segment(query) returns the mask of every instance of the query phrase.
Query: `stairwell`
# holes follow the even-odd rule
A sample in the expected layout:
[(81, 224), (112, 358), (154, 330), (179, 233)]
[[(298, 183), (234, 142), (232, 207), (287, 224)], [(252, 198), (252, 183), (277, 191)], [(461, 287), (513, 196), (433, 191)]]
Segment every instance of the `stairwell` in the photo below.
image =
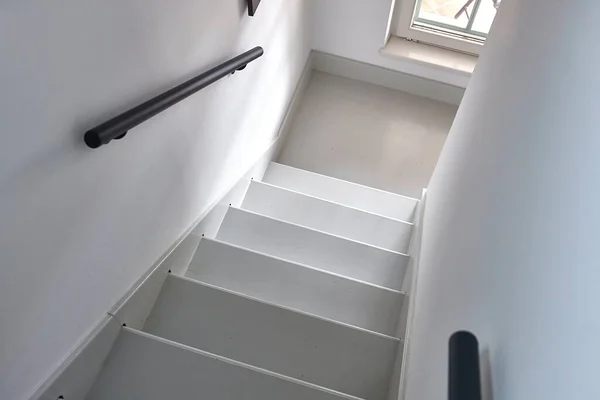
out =
[(402, 291), (409, 261), (408, 250), (418, 200), (271, 162), (262, 181), (252, 181), (240, 208), (230, 207), (215, 238), (202, 238), (184, 277), (169, 274), (148, 317), (139, 329), (123, 327), (87, 397), (92, 400), (190, 398), (233, 399), (348, 399), (383, 400), (397, 383), (398, 364), (402, 353), (406, 313), (401, 313), (407, 294)]
[[(597, 228), (600, 223), (597, 156), (600, 138), (592, 129), (599, 124), (596, 33), (600, 3), (503, 2), (473, 75), (444, 59), (444, 66), (432, 66), (430, 58), (394, 55), (383, 42), (395, 24), (394, 2), (266, 0), (255, 17), (245, 16), (245, 1), (122, 2), (117, 10), (112, 2), (67, 0), (56, 2), (3, 2), (0, 13), (0, 27), (3, 145), (0, 149), (0, 251), (2, 263), (0, 285), (0, 396), (1, 400), (162, 399), (306, 399), (465, 400), (464, 393), (487, 400), (600, 399), (596, 376), (600, 328), (595, 305), (600, 303)], [(241, 52), (261, 47), (268, 51), (252, 66), (238, 64), (216, 85), (169, 109), (139, 102), (171, 97), (163, 90), (194, 76)], [(95, 125), (111, 139), (128, 138), (91, 153), (83, 139)], [(353, 95), (348, 79), (386, 87)], [(166, 112), (138, 127), (160, 109)], [(424, 98), (449, 104), (425, 105)], [(407, 92), (401, 96), (389, 95), (388, 89)]]

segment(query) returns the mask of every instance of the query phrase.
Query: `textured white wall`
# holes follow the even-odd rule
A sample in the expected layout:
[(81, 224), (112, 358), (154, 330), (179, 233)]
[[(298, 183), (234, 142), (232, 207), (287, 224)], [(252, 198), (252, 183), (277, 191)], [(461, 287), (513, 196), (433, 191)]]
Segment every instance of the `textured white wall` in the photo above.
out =
[(480, 339), (486, 400), (567, 399), (599, 399), (600, 393), (597, 376), (600, 353), (600, 285), (599, 228), (600, 224), (599, 102), (600, 98), (600, 48), (597, 43), (600, 3), (591, 0), (567, 3), (556, 0), (505, 0), (500, 10), (489, 40), (467, 90), (429, 186), (414, 323), (410, 350), (406, 399), (445, 399), (447, 387), (447, 341), (453, 331), (471, 329)]
[[(255, 18), (246, 17), (243, 0), (177, 0), (75, 1), (7, 0), (0, 5), (0, 119), (2, 138), (0, 153), (0, 399), (25, 399), (118, 299), (213, 201), (238, 179), (274, 138), (308, 55), (307, 3), (302, 0), (263, 0)], [(243, 71), (216, 84), (131, 131), (126, 138), (94, 151), (87, 149), (81, 140), (85, 130), (120, 112), (258, 44), (264, 47), (266, 54)]]
[(389, 18), (393, 0), (315, 0), (314, 17), (314, 28), (312, 46), (316, 50), (399, 71), (412, 75), (434, 77), (439, 80), (461, 87), (466, 87), (469, 78), (439, 69), (408, 61), (397, 60), (382, 56), (379, 51), (384, 45)]

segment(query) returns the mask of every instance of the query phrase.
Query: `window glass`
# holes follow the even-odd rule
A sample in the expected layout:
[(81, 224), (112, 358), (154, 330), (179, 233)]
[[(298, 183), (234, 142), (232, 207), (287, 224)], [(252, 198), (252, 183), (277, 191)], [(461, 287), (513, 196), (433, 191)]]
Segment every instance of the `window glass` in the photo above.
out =
[(484, 40), (489, 31), (501, 0), (418, 0), (416, 14), (414, 17), (413, 25), (419, 27), (439, 31), (440, 33), (453, 34), (475, 39)]

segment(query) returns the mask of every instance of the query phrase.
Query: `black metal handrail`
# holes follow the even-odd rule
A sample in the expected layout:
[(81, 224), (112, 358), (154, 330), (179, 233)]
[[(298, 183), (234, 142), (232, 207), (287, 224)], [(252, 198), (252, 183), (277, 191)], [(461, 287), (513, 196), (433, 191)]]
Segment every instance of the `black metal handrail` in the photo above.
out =
[(464, 331), (459, 331), (452, 335), (449, 342), (449, 364), (448, 387), (448, 400), (481, 400), (481, 384), (479, 358), (479, 347), (477, 339), (472, 333)]
[(131, 129), (206, 87), (228, 75), (244, 69), (249, 63), (263, 55), (263, 47), (256, 47), (238, 56), (159, 95), (111, 119), (87, 131), (84, 136), (85, 143), (91, 148), (97, 148), (108, 143), (114, 139), (121, 139)]

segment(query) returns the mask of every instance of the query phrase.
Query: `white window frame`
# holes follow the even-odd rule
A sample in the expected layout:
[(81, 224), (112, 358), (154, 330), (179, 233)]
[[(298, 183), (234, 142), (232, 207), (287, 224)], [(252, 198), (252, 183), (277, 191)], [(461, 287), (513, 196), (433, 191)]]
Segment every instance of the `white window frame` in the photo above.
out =
[(417, 6), (420, 0), (397, 0), (396, 5), (397, 8), (396, 12), (399, 12), (398, 23), (396, 33), (399, 37), (419, 42), (433, 45), (473, 55), (479, 55), (485, 42), (484, 40), (475, 38), (469, 40), (462, 37), (449, 31), (446, 33), (440, 28), (430, 29), (413, 25), (413, 19), (417, 10)]

